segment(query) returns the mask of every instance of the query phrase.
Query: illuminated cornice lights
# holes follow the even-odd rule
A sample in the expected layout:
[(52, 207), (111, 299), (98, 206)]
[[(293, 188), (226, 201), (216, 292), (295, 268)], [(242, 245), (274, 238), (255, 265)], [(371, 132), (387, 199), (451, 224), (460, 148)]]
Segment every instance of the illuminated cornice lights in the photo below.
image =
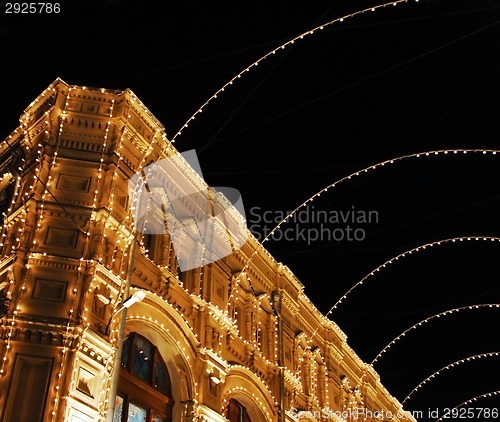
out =
[(386, 351), (409, 332), (435, 319), (448, 315), (468, 310), (473, 310), (483, 308), (500, 308), (500, 304), (474, 304), (476, 305), (471, 305), (460, 307), (455, 308), (436, 314), (424, 319), (405, 330), (400, 334), (396, 337), (382, 349), (372, 361), (371, 363), (372, 367)]
[(427, 383), (445, 371), (455, 367), (471, 361), (478, 360), (489, 357), (496, 357), (500, 356), (500, 352), (487, 352), (489, 353), (476, 354), (456, 361), (444, 366), (430, 375), (421, 382), (402, 400), (401, 404), (403, 404), (417, 391)]
[(390, 5), (396, 6), (396, 5), (409, 2), (407, 0), (396, 0), (354, 12), (315, 27), (289, 40), (277, 47), (273, 49), (245, 68), (227, 82), (202, 104), (202, 106), (187, 120), (173, 137), (171, 142), (175, 142), (175, 141), (196, 117), (197, 115), (202, 113), (207, 106), (235, 82), (248, 72), (270, 57), (292, 45), (297, 41), (301, 40), (322, 30), (337, 23), (341, 23), (348, 19), (362, 14), (366, 12), (372, 12)]
[[(465, 401), (451, 409), (448, 409), (442, 416), (438, 418), (435, 422), (439, 422), (444, 419), (449, 420), (450, 417), (454, 418), (460, 415), (455, 415), (456, 411), (463, 406), (467, 406), (481, 399), (492, 397), (500, 395), (500, 390), (494, 391), (482, 394)], [(490, 409), (484, 406), (482, 416), (487, 419), (497, 420), (500, 415), (499, 409), (495, 407)], [(479, 407), (475, 410), (480, 409)]]

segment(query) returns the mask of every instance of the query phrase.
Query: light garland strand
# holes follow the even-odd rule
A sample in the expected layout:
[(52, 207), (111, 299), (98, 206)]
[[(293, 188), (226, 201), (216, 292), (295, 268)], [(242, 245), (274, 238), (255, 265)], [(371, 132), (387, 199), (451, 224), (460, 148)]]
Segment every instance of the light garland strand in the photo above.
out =
[[(387, 350), (409, 333), (409, 332), (414, 330), (421, 326), (441, 317), (456, 313), (467, 310), (471, 310), (485, 308), (500, 308), (500, 304), (474, 304), (476, 305), (471, 305), (459, 307), (455, 308), (435, 314), (420, 321), (405, 330), (397, 336), (380, 351), (376, 356), (370, 363), (369, 366), (373, 368), (373, 366)], [(361, 388), (364, 378), (367, 374), (366, 367), (357, 383), (356, 390)], [(398, 402), (400, 405), (402, 404)]]
[[(281, 228), (294, 214), (329, 190), (336, 187), (340, 184), (347, 181), (376, 169), (402, 161), (415, 158), (432, 157), (447, 155), (452, 156), (469, 153), (487, 155), (497, 155), (500, 151), (495, 149), (445, 149), (443, 150), (433, 150), (417, 153), (409, 154), (379, 162), (356, 171), (328, 185), (310, 197), (285, 216), (265, 237), (259, 245), (260, 249), (264, 249), (263, 244), (272, 237), (275, 232)], [(391, 259), (370, 273), (345, 294), (328, 312), (325, 317), (329, 315), (351, 291), (385, 266), (389, 265), (400, 259), (402, 256), (406, 256), (418, 250), (419, 251), (436, 245), (442, 243), (467, 240), (483, 240), (500, 241), (499, 238), (488, 236), (472, 237), (467, 237), (447, 239), (426, 244), (405, 252)], [(256, 248), (251, 254), (239, 275), (246, 276), (251, 287), (251, 281), (249, 276), (246, 272), (255, 255), (260, 251)], [(229, 297), (224, 310), (227, 315), (228, 312), (228, 306), (234, 299), (234, 291), (238, 288), (239, 276), (230, 290)], [(308, 341), (310, 346), (318, 331), (323, 327), (318, 327)], [(295, 371), (294, 375), (298, 374)]]
[[(461, 403), (453, 408), (448, 410), (445, 414), (438, 418), (435, 422), (439, 422), (446, 418), (449, 418), (450, 413), (452, 414), (454, 410), (458, 409), (464, 406), (466, 406), (479, 400), (485, 398), (493, 397), (499, 395), (500, 395), (500, 390), (490, 392), (486, 393), (476, 396)], [(499, 413), (497, 408), (493, 408), (489, 411), (496, 411), (496, 416), (490, 415), (492, 421), (498, 419)], [(487, 409), (486, 407), (482, 410)]]
[[(467, 241), (494, 241), (500, 242), (500, 238), (491, 236), (468, 236), (466, 237), (460, 237), (445, 239), (421, 245), (412, 249), (406, 251), (392, 258), (380, 265), (374, 270), (369, 273), (346, 292), (325, 315), (325, 317), (332, 313), (349, 294), (356, 288), (364, 283), (369, 278), (373, 276), (381, 270), (394, 263), (402, 258), (410, 255), (415, 252), (419, 252), (431, 247), (438, 246), (443, 244)], [(307, 342), (312, 345), (312, 342), (321, 327), (318, 327), (313, 333), (311, 337)]]
[(325, 315), (327, 317), (343, 302), (352, 291), (364, 283), (368, 279), (372, 277), (383, 269), (399, 260), (416, 252), (419, 252), (435, 246), (439, 246), (444, 244), (467, 241), (485, 241), (500, 242), (500, 237), (488, 236), (467, 236), (465, 237), (457, 237), (440, 240), (420, 245), (412, 249), (406, 251), (388, 260), (369, 273), (349, 289), (333, 306)]
[[(496, 149), (445, 149), (441, 150), (433, 150), (422, 152), (409, 154), (382, 161), (365, 167), (339, 179), (334, 182), (329, 184), (308, 198), (285, 216), (263, 239), (260, 243), (258, 248), (253, 251), (241, 271), (241, 274), (246, 275), (246, 271), (249, 267), (255, 255), (261, 250), (265, 251), (263, 244), (271, 238), (277, 230), (281, 229), (282, 225), (286, 224), (299, 210), (308, 205), (323, 194), (345, 182), (362, 175), (385, 166), (416, 158), (433, 157), (447, 155), (455, 156), (461, 154), (476, 154), (489, 155), (487, 154), (497, 155), (500, 151)], [(238, 285), (239, 279), (231, 289), (229, 296), (228, 304), (232, 298), (234, 288)], [(251, 286), (250, 278), (248, 277), (249, 282)]]
[(422, 381), (414, 388), (410, 392), (400, 403), (403, 404), (410, 399), (412, 395), (430, 381), (445, 371), (460, 365), (477, 359), (478, 360), (489, 357), (496, 357), (500, 356), (500, 352), (489, 352), (487, 353), (477, 354), (453, 362), (444, 366), (438, 370), (434, 372)]
[[(96, 189), (95, 194), (93, 206), (93, 209), (95, 209), (96, 205), (97, 190)], [(101, 175), (103, 159), (101, 157), (101, 162), (99, 170), (99, 176)], [(41, 213), (41, 219), (43, 219), (43, 198), (42, 202)], [(56, 148), (56, 153), (52, 164), (55, 165), (55, 162), (57, 154), (57, 150)], [(466, 151), (479, 152), (479, 150), (478, 150), (468, 150)], [(319, 196), (319, 194), (316, 195), (310, 198), (311, 200), (315, 198), (317, 196)], [(286, 221), (284, 220), (277, 226), (276, 230), (280, 225), (281, 224)], [(104, 143), (103, 150), (103, 152), (106, 146), (106, 141)], [(373, 166), (372, 166), (368, 169), (374, 169), (377, 167)], [(396, 3), (404, 2), (407, 0), (401, 0)], [(438, 154), (440, 152), (445, 152), (443, 151), (439, 151), (434, 153)], [(493, 152), (493, 154), (497, 153), (495, 152), (497, 151), (487, 151), (489, 152)], [(44, 193), (45, 194), (49, 191), (46, 189)], [(62, 125), (64, 121), (63, 117), (61, 124)], [(228, 301), (226, 305), (227, 307), (230, 302)], [(343, 178), (345, 179), (341, 179), (341, 182), (342, 181), (348, 178)], [(484, 150), (480, 150), (484, 153), (486, 153)], [(415, 154), (412, 156), (418, 156), (416, 157), (420, 156)], [(411, 156), (406, 156), (403, 158), (407, 158)], [(89, 235), (87, 231), (87, 240)], [(60, 132), (61, 132), (62, 128), (61, 126), (60, 128)], [(391, 164), (392, 164), (394, 160), (391, 160)], [(290, 215), (285, 218), (286, 219), (290, 217)], [(79, 272), (81, 269), (81, 267), (79, 267)], [(107, 130), (106, 132), (106, 138), (107, 136)], [(82, 262), (83, 258), (82, 256), (81, 260)], [(454, 152), (457, 153), (456, 149)], [(246, 268), (247, 266), (248, 268), (248, 262), (247, 264)], [(269, 234), (272, 235), (272, 232)], [(266, 237), (265, 241), (268, 238)], [(379, 6), (377, 7), (381, 7), (383, 6)], [(360, 174), (356, 174), (356, 176), (358, 175)], [(61, 361), (61, 365), (63, 364)], [(429, 155), (428, 152), (427, 155)], [(69, 99), (69, 94), (68, 97)], [(367, 171), (366, 169), (365, 172)], [(306, 203), (307, 205), (307, 200)], [(254, 253), (256, 252), (255, 250)], [(251, 256), (250, 259), (252, 258)]]
[(379, 9), (389, 6), (396, 6), (403, 3), (406, 3), (410, 0), (394, 0), (394, 1), (374, 6), (357, 11), (332, 20), (326, 23), (317, 26), (290, 39), (279, 46), (273, 49), (245, 68), (227, 82), (202, 104), (199, 108), (182, 126), (173, 137), (171, 141), (173, 143), (197, 116), (202, 113), (209, 104), (229, 88), (246, 73), (258, 66), (267, 59), (291, 46), (297, 41), (299, 41), (324, 29), (337, 23), (341, 23), (350, 18), (369, 12), (373, 12)]
[(420, 321), (405, 330), (397, 336), (381, 350), (371, 362), (370, 365), (374, 365), (386, 351), (402, 338), (408, 333), (429, 322), (444, 316), (456, 313), (467, 310), (471, 310), (483, 308), (500, 308), (500, 304), (474, 304), (476, 305), (471, 305), (459, 307), (455, 308), (435, 314)]

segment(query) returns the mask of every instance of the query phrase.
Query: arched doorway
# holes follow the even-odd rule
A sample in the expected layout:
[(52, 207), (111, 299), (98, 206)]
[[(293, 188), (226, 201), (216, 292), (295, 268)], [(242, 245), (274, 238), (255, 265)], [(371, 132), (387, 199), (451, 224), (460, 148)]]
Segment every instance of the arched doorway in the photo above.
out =
[(171, 422), (173, 401), (170, 377), (164, 361), (157, 347), (147, 339), (136, 332), (132, 332), (125, 340), (123, 350), (113, 422)]
[(231, 422), (252, 422), (247, 410), (245, 406), (234, 398), (229, 401), (228, 405), (224, 411), (224, 416)]

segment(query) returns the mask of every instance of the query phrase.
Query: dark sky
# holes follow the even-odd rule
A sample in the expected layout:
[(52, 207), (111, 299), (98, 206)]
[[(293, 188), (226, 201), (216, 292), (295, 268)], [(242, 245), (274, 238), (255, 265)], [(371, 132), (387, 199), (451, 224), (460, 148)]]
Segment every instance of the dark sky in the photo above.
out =
[[(194, 112), (231, 78), (272, 50), (297, 36), (323, 24), (325, 28), (303, 37), (252, 68), (217, 96), (175, 140), (180, 151), (196, 148), (206, 181), (213, 186), (232, 186), (241, 192), (249, 224), (257, 236), (265, 229), (261, 220), (295, 208), (324, 187), (351, 174), (385, 160), (428, 151), (454, 149), (500, 149), (500, 5), (497, 0), (422, 0), (392, 5), (326, 25), (330, 21), (383, 2), (352, 0), (294, 2), (282, 1), (265, 2), (203, 1), (164, 2), (110, 0), (61, 2), (61, 14), (31, 16), (2, 14), (0, 25), (1, 71), (0, 136), (8, 136), (25, 106), (58, 76), (70, 84), (133, 90), (165, 127), (171, 139)], [(323, 211), (333, 215), (355, 210), (358, 216), (373, 210), (377, 217), (370, 222), (325, 223), (296, 221), (282, 227), (281, 239), (265, 242), (272, 254), (295, 273), (318, 308), (325, 314), (348, 289), (380, 265), (407, 250), (444, 239), (467, 236), (500, 236), (500, 153), (450, 153), (402, 159), (352, 177), (315, 199), (308, 208), (309, 221)], [(500, 303), (500, 242), (471, 240), (445, 243), (404, 256), (369, 278), (329, 315), (347, 333), (350, 344), (368, 363), (396, 336), (419, 321), (449, 309), (484, 303)], [(500, 351), (500, 308), (464, 310), (432, 321), (409, 333), (374, 364), (387, 388), (401, 401), (422, 380), (443, 366), (471, 355)], [(419, 410), (452, 407), (475, 396), (500, 389), (500, 357), (488, 357), (450, 369), (422, 388), (408, 402), (408, 409)], [(337, 239), (312, 241), (299, 235), (313, 236), (321, 229), (336, 233)], [(499, 397), (477, 401), (475, 407), (500, 407)], [(346, 241), (349, 225), (363, 240)]]

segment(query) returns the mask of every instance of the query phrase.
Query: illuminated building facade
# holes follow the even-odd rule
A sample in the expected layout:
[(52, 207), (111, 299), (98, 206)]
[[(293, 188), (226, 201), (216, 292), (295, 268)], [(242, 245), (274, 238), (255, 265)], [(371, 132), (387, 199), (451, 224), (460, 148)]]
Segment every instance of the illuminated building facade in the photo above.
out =
[[(244, 246), (222, 259), (182, 273), (169, 234), (141, 234), (134, 225), (127, 182), (150, 163), (178, 154), (165, 135), (164, 128), (130, 90), (118, 91), (71, 86), (58, 79), (31, 103), (21, 116), (19, 127), (0, 144), (2, 231), (0, 263), (0, 421), (105, 421), (109, 413), (115, 421), (241, 421), (344, 420), (353, 420), (356, 409), (394, 416), (391, 420), (410, 421), (410, 416), (395, 416), (402, 410), (400, 403), (386, 391), (372, 367), (362, 361), (347, 344), (345, 335), (336, 324), (323, 316), (305, 296), (302, 285), (288, 268), (277, 262), (250, 234)], [(116, 313), (126, 296), (144, 290), (146, 298), (127, 309), (121, 366), (115, 365), (121, 317), (126, 312)], [(203, 181), (187, 163), (177, 168), (176, 185), (181, 192), (186, 186), (205, 187)], [(117, 398), (111, 398), (113, 373), (118, 374)], [(196, 234), (185, 232), (185, 247), (195, 241)], [(115, 414), (107, 411), (115, 403)], [(377, 420), (370, 413), (365, 420)]]

